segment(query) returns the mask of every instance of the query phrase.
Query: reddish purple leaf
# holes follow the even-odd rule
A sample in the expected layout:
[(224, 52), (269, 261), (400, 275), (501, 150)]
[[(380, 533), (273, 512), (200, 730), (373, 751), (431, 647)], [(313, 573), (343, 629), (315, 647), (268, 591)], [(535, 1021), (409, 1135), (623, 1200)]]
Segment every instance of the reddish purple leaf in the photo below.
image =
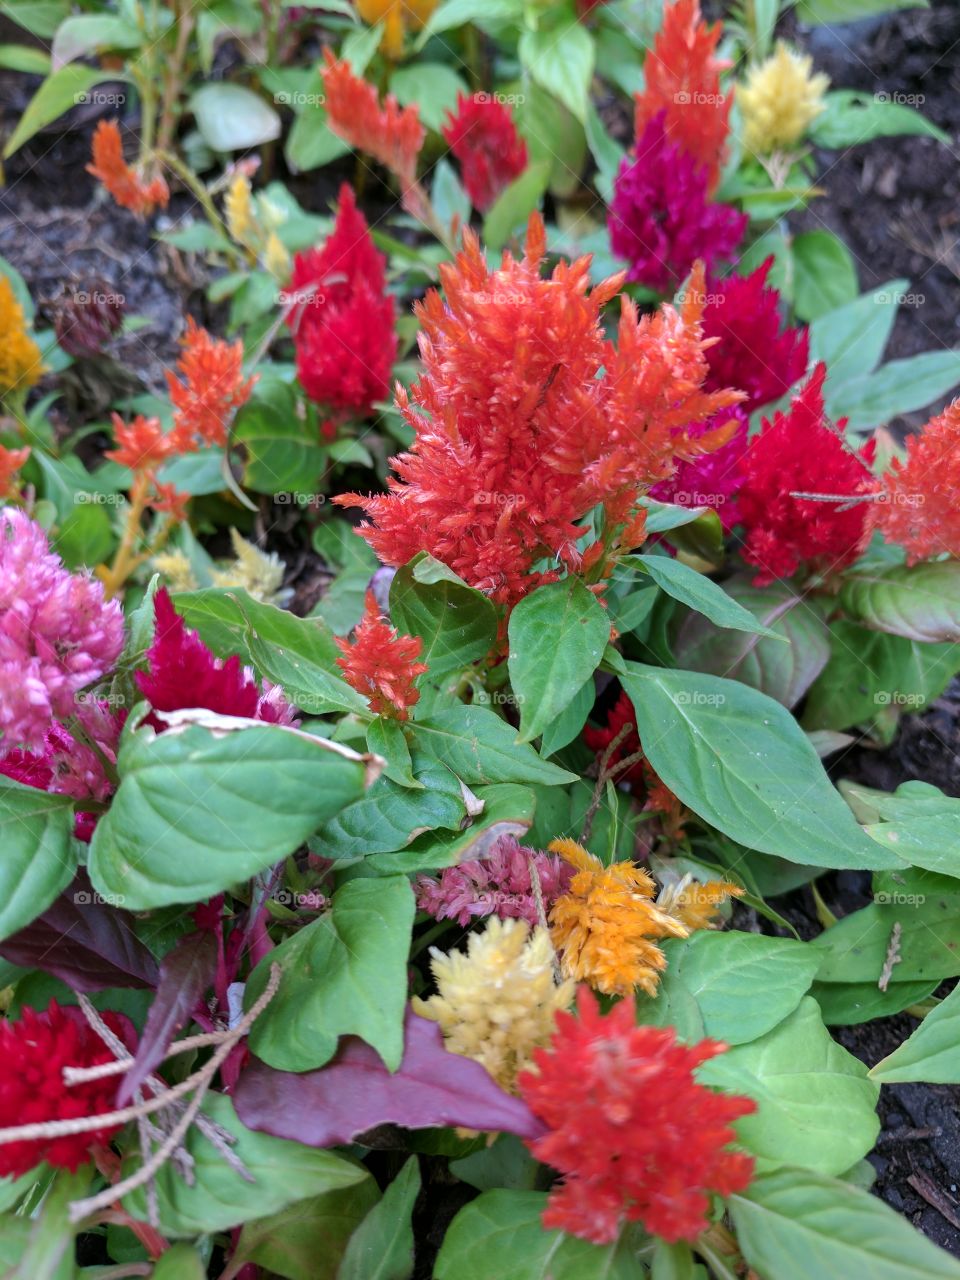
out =
[(102, 901), (92, 889), (85, 873), (81, 873), (60, 897), (38, 918), (0, 944), (0, 955), (11, 963), (48, 972), (59, 978), (76, 991), (87, 992), (110, 988), (151, 988), (157, 985), (159, 974), (157, 961), (132, 928), (133, 915)]
[(373, 1048), (354, 1036), (344, 1037), (333, 1063), (321, 1069), (300, 1074), (275, 1071), (255, 1058), (241, 1076), (233, 1099), (240, 1119), (250, 1128), (322, 1148), (352, 1141), (357, 1135), (387, 1122), (414, 1129), (456, 1125), (483, 1131), (503, 1131), (529, 1138), (540, 1135), (542, 1128), (524, 1102), (502, 1091), (478, 1062), (446, 1051), (438, 1025), (408, 1011), (405, 1022), (405, 1051), (399, 1070), (391, 1075)]
[(162, 959), (156, 996), (150, 1007), (133, 1065), (122, 1080), (117, 1098), (117, 1106), (125, 1106), (146, 1078), (163, 1060), (172, 1038), (190, 1019), (197, 1003), (214, 980), (217, 958), (217, 941), (212, 933), (205, 931), (188, 934)]

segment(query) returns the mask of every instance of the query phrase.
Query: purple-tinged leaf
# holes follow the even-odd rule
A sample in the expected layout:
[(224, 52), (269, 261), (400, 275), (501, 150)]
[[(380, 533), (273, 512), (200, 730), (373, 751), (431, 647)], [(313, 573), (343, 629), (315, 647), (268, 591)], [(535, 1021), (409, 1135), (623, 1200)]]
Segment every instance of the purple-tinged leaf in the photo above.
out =
[(502, 1091), (480, 1064), (445, 1050), (439, 1026), (406, 1010), (404, 1054), (398, 1071), (392, 1075), (372, 1048), (356, 1037), (343, 1037), (336, 1059), (323, 1069), (297, 1074), (276, 1071), (255, 1058), (241, 1076), (233, 1099), (239, 1116), (247, 1127), (321, 1148), (343, 1143), (381, 1124), (392, 1123), (413, 1129), (456, 1125), (483, 1131), (504, 1131), (531, 1138), (543, 1130), (524, 1102)]
[(11, 963), (53, 974), (78, 992), (89, 992), (109, 988), (151, 988), (157, 985), (159, 974), (157, 961), (132, 928), (133, 917), (118, 907), (104, 902), (92, 889), (85, 873), (81, 873), (60, 897), (38, 918), (0, 944), (0, 955)]
[(207, 931), (188, 934), (161, 961), (156, 997), (150, 1007), (133, 1065), (122, 1080), (117, 1099), (117, 1106), (127, 1105), (146, 1078), (163, 1060), (172, 1038), (190, 1019), (196, 1004), (213, 981), (217, 958), (216, 936)]

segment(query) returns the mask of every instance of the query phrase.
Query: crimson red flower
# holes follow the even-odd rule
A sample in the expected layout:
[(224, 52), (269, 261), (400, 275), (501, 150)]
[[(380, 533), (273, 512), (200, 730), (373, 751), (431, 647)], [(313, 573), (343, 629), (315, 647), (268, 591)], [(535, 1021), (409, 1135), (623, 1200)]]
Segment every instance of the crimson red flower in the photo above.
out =
[(749, 423), (742, 406), (737, 405), (717, 415), (714, 420), (690, 429), (691, 436), (712, 431), (723, 424), (736, 423), (734, 433), (726, 443), (714, 451), (688, 461), (681, 460), (674, 475), (653, 488), (650, 496), (661, 501), (689, 507), (708, 507), (715, 510), (724, 530), (729, 532), (739, 520), (737, 496), (742, 480), (742, 460), (747, 446)]
[(709, 283), (707, 301), (703, 316), (704, 337), (719, 339), (708, 351), (707, 358), (710, 368), (706, 382), (709, 387), (735, 386), (747, 393), (744, 409), (748, 412), (781, 398), (806, 372), (809, 356), (809, 335), (806, 327), (782, 329), (780, 293), (766, 282), (774, 260), (772, 256), (748, 276), (733, 275)]
[(441, 133), (460, 164), (464, 185), (474, 207), (481, 212), (486, 212), (504, 189), (525, 170), (528, 158), (527, 145), (518, 133), (509, 107), (487, 94), (467, 96), (461, 93), (458, 97), (456, 113), (450, 113)]
[(708, 27), (701, 17), (699, 0), (677, 0), (665, 10), (663, 24), (644, 63), (645, 86), (643, 92), (636, 95), (635, 134), (639, 138), (649, 123), (663, 111), (667, 138), (707, 170), (707, 190), (715, 190), (725, 154), (733, 92), (722, 92), (719, 73), (731, 64), (715, 58), (715, 52), (722, 33), (721, 22)]
[(179, 439), (181, 452), (189, 451), (196, 436), (206, 445), (226, 445), (230, 423), (237, 409), (247, 401), (258, 374), (244, 381), (242, 375), (243, 347), (239, 340), (232, 344), (213, 338), (189, 316), (186, 331), (181, 340), (182, 352), (177, 365), (183, 381), (168, 371), (166, 375), (170, 398), (175, 407), (174, 432)]
[(419, 699), (420, 693), (415, 684), (416, 678), (428, 670), (427, 665), (416, 661), (423, 648), (423, 638), (400, 634), (382, 618), (373, 592), (368, 589), (364, 616), (355, 629), (353, 642), (339, 637), (336, 642), (342, 654), (336, 661), (350, 686), (367, 698), (371, 710), (377, 714), (404, 720), (408, 719), (408, 711)]
[[(778, 578), (788, 578), (800, 568), (827, 574), (854, 560), (864, 539), (869, 504), (862, 502), (845, 507), (843, 503), (793, 497), (797, 493), (854, 497), (869, 488), (873, 442), (858, 454), (826, 425), (822, 390), (827, 367), (820, 362), (785, 414), (777, 412), (772, 423), (765, 419), (760, 433), (752, 439), (742, 461), (744, 480), (739, 496), (740, 515), (746, 531), (743, 553), (745, 560), (759, 569), (753, 582), (763, 586)], [(840, 434), (846, 419), (836, 423)]]
[(922, 432), (907, 439), (905, 461), (894, 460), (882, 478), (883, 486), (880, 501), (869, 506), (868, 520), (871, 529), (879, 529), (887, 541), (898, 543), (906, 549), (908, 565), (933, 555), (947, 554), (960, 559), (960, 509), (956, 500), (960, 489), (960, 401), (956, 401), (926, 425)]
[[(470, 584), (510, 606), (539, 583), (558, 580), (561, 570), (540, 565), (545, 559), (574, 571), (594, 564), (602, 577), (616, 548), (634, 546), (643, 536), (635, 505), (639, 494), (674, 471), (676, 455), (695, 456), (725, 443), (724, 433), (690, 439), (685, 429), (740, 399), (738, 392), (702, 392), (706, 367), (699, 326), (703, 276), (698, 272), (680, 311), (665, 305), (657, 315), (639, 317), (634, 303), (622, 296), (617, 342), (608, 339), (600, 319), (603, 306), (620, 291), (621, 275), (588, 289), (589, 259), (559, 263), (548, 280), (539, 273), (546, 246), (543, 221), (532, 216), (522, 260), (505, 254), (499, 269), (490, 270), (475, 234), (464, 231), (464, 249), (454, 262), (439, 267), (445, 295), (433, 290), (417, 308), (423, 373), (408, 395), (398, 390), (397, 404), (416, 435), (410, 451), (393, 460), (388, 495), (341, 495), (339, 504), (360, 507), (375, 521), (361, 530), (383, 562), (399, 566), (423, 549), (449, 566)], [(609, 538), (580, 550), (578, 520), (601, 504)]]
[[(92, 1067), (114, 1060), (114, 1056), (76, 1007), (62, 1007), (53, 999), (43, 1013), (26, 1007), (17, 1021), (0, 1020), (0, 1128), (92, 1116), (115, 1110), (116, 1080), (115, 1076), (68, 1086), (63, 1081), (63, 1067)], [(106, 1142), (121, 1127), (116, 1125), (65, 1137), (13, 1142), (0, 1145), (0, 1176), (20, 1177), (44, 1161), (55, 1167), (74, 1170), (89, 1159), (90, 1144)], [(131, 1022), (121, 1014), (108, 1012), (101, 1016), (109, 1028), (133, 1051), (137, 1041)]]
[(756, 1109), (752, 1099), (718, 1093), (698, 1084), (693, 1073), (700, 1064), (727, 1049), (723, 1044), (707, 1039), (689, 1047), (677, 1043), (673, 1028), (637, 1027), (634, 998), (623, 999), (604, 1016), (593, 993), (583, 986), (578, 993), (578, 1017), (560, 1011), (551, 1047), (534, 1051), (537, 1074), (526, 1072), (519, 1077), (521, 1096), (550, 1131), (527, 1144), (535, 1156), (564, 1174), (563, 1185), (551, 1192), (542, 1223), (600, 1244), (614, 1241), (624, 1220), (641, 1222), (646, 1230), (670, 1242), (695, 1239), (707, 1228), (711, 1194), (728, 1195), (746, 1188), (753, 1174), (753, 1160), (726, 1147), (736, 1137), (730, 1123)]
[[(153, 643), (146, 654), (150, 672), (135, 672), (138, 687), (154, 711), (169, 712), (189, 708), (202, 708), (216, 713), (260, 720), (270, 723), (290, 724), (294, 713), (279, 687), (265, 687), (262, 693), (250, 669), (241, 666), (239, 656), (223, 660), (214, 656), (195, 631), (187, 629), (183, 620), (176, 612), (167, 589), (160, 588), (154, 598), (155, 630)], [(167, 726), (152, 716), (147, 721), (160, 731)]]
[(337, 418), (349, 413), (366, 416), (377, 402), (389, 395), (391, 369), (397, 353), (395, 303), (386, 290), (385, 258), (374, 246), (365, 217), (357, 208), (352, 190), (346, 183), (341, 188), (335, 228), (323, 247), (295, 255), (291, 280), (289, 321), (294, 335), (298, 375), (308, 396), (331, 411), (333, 420), (324, 431), (329, 436), (335, 433)]

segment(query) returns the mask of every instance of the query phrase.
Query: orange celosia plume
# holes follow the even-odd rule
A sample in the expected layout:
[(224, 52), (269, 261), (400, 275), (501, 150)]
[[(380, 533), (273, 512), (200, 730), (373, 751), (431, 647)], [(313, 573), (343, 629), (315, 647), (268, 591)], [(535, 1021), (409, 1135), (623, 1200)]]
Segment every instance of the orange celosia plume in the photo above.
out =
[(900, 544), (906, 550), (908, 565), (945, 552), (960, 559), (960, 509), (957, 504), (957, 495), (960, 490), (960, 403), (958, 399), (930, 421), (920, 434), (909, 437), (906, 442), (907, 457), (904, 461), (894, 460), (882, 480), (881, 500), (869, 506), (868, 532), (878, 528), (887, 541)]
[(232, 344), (213, 338), (190, 317), (182, 341), (183, 352), (178, 362), (178, 369), (185, 381), (180, 381), (169, 371), (166, 376), (171, 400), (175, 406), (174, 429), (181, 441), (181, 451), (186, 451), (196, 436), (206, 445), (222, 446), (226, 444), (230, 423), (237, 409), (245, 403), (257, 379), (256, 375), (246, 380), (242, 376), (243, 347), (239, 340)]
[(733, 94), (720, 89), (720, 72), (731, 65), (714, 57), (722, 32), (720, 22), (708, 27), (701, 16), (699, 0), (678, 0), (665, 9), (663, 25), (644, 64), (645, 86), (643, 92), (636, 95), (635, 132), (640, 137), (646, 125), (661, 112), (665, 112), (665, 125), (668, 138), (681, 146), (708, 170), (710, 191), (716, 187), (724, 157)]
[(423, 638), (400, 634), (382, 618), (373, 591), (367, 591), (364, 616), (354, 631), (354, 643), (338, 637), (337, 644), (343, 656), (336, 660), (350, 686), (367, 698), (373, 713), (401, 720), (408, 719), (408, 711), (419, 699), (420, 694), (415, 685), (416, 678), (428, 670), (427, 665), (416, 661), (423, 647)]
[[(634, 515), (637, 496), (674, 471), (677, 456), (690, 457), (720, 446), (725, 429), (692, 439), (685, 429), (743, 398), (738, 391), (703, 392), (707, 368), (699, 324), (704, 295), (702, 270), (697, 269), (680, 311), (665, 305), (657, 315), (640, 317), (633, 302), (622, 296), (617, 342), (606, 338), (601, 310), (621, 289), (621, 274), (588, 289), (589, 258), (559, 263), (546, 280), (539, 274), (546, 247), (543, 220), (532, 216), (522, 260), (505, 253), (500, 268), (490, 271), (476, 235), (465, 231), (463, 249), (454, 262), (440, 266), (444, 295), (432, 290), (415, 309), (421, 324), (422, 375), (409, 394), (398, 388), (397, 405), (417, 436), (409, 452), (394, 459), (388, 496), (341, 495), (340, 504), (361, 507), (373, 521), (362, 532), (384, 562), (400, 566), (421, 550), (446, 563), (470, 584), (510, 606), (540, 583), (556, 580), (560, 570), (533, 567), (544, 558), (572, 570), (597, 564), (602, 577), (612, 548), (636, 546), (643, 528)], [(609, 532), (606, 544), (580, 549), (578, 520), (601, 503)]]
[(148, 215), (157, 207), (165, 208), (169, 200), (169, 190), (163, 176), (157, 173), (148, 183), (124, 160), (121, 136), (116, 121), (101, 120), (96, 129), (92, 141), (93, 164), (87, 166), (87, 171), (99, 180), (120, 206), (129, 209), (140, 219)]
[(14, 482), (17, 473), (26, 462), (31, 452), (30, 446), (17, 449), (8, 449), (0, 444), (0, 499), (8, 498), (16, 489)]
[(156, 467), (171, 457), (188, 451), (176, 433), (164, 431), (158, 418), (147, 418), (139, 414), (129, 423), (125, 423), (118, 413), (112, 413), (112, 420), (117, 448), (106, 452), (105, 457), (132, 470), (138, 470)]

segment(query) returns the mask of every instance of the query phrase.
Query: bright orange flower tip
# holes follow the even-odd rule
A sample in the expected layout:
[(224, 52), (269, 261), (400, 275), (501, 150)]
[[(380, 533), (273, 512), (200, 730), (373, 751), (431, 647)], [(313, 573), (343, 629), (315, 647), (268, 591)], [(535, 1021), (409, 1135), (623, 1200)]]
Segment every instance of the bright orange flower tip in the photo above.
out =
[[(245, 380), (242, 375), (243, 347), (239, 340), (232, 344), (214, 338), (189, 316), (186, 331), (181, 341), (183, 350), (177, 366), (184, 382), (168, 372), (166, 376), (171, 400), (175, 407), (174, 430), (182, 442), (198, 437), (205, 445), (222, 446), (226, 444), (233, 416), (249, 397), (258, 375)], [(187, 451), (187, 445), (181, 445), (181, 451)]]
[(400, 634), (383, 619), (372, 591), (367, 591), (364, 617), (355, 629), (353, 643), (343, 637), (336, 640), (342, 654), (337, 663), (349, 685), (368, 699), (369, 706), (374, 713), (406, 721), (409, 710), (419, 699), (420, 693), (415, 684), (416, 679), (428, 670), (427, 665), (416, 661), (423, 648), (423, 638)]
[(405, 189), (415, 184), (417, 159), (426, 135), (415, 103), (401, 109), (392, 93), (386, 96), (382, 108), (375, 87), (353, 73), (349, 63), (338, 59), (327, 47), (324, 51), (324, 66), (321, 71), (325, 89), (327, 118), (330, 128), (354, 149), (364, 152), (380, 162), (396, 176)]
[(6, 498), (12, 494), (16, 488), (14, 481), (18, 472), (29, 458), (31, 451), (30, 447), (26, 446), (18, 449), (8, 449), (0, 444), (0, 498)]
[(666, 8), (662, 27), (644, 64), (645, 89), (635, 97), (635, 133), (639, 138), (648, 123), (661, 112), (665, 112), (665, 129), (669, 140), (680, 145), (701, 165), (707, 169), (710, 190), (716, 187), (724, 158), (733, 93), (721, 91), (719, 73), (731, 64), (716, 58), (715, 53), (722, 34), (721, 22), (708, 27), (701, 15), (699, 0), (677, 0)]
[(113, 412), (112, 420), (117, 448), (105, 452), (105, 457), (135, 471), (155, 468), (171, 457), (184, 452), (180, 439), (175, 432), (165, 433), (158, 418), (149, 418), (138, 414), (130, 423), (125, 423), (119, 414)]
[(957, 495), (960, 490), (960, 399), (932, 419), (920, 433), (907, 438), (905, 460), (894, 460), (883, 477), (880, 501), (869, 504), (867, 539), (874, 529), (879, 529), (887, 541), (900, 544), (906, 551), (908, 565), (944, 553), (960, 559), (960, 508), (957, 504)]
[(116, 121), (101, 120), (96, 128), (92, 142), (92, 163), (86, 170), (99, 180), (120, 206), (129, 209), (139, 218), (145, 218), (157, 208), (165, 208), (169, 200), (169, 189), (162, 175), (158, 174), (147, 183), (124, 159), (120, 132)]

